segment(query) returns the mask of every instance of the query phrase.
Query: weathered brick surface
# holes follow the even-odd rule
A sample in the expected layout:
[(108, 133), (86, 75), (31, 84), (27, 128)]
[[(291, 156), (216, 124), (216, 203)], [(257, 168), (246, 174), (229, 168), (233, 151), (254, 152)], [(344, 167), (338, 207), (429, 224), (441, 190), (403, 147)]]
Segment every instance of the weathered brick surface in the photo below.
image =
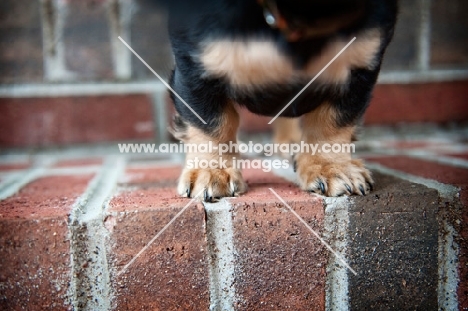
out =
[(111, 274), (111, 284), (114, 295), (113, 307), (118, 310), (209, 310), (209, 282), (206, 252), (205, 225), (205, 215), (202, 203), (193, 202), (188, 208), (124, 273), (117, 275), (120, 270), (188, 203), (189, 199), (179, 198), (175, 191), (175, 183), (178, 173), (177, 168), (172, 168), (169, 173), (163, 169), (159, 175), (153, 172), (143, 177), (131, 169), (126, 172), (128, 184), (123, 183), (121, 187), (130, 186), (121, 190), (120, 194), (113, 198), (109, 205), (105, 225), (109, 232), (109, 244), (108, 251)]
[(323, 228), (324, 210), (323, 200), (318, 197), (306, 194), (293, 185), (277, 177), (258, 171), (246, 171), (244, 175), (249, 185), (249, 192), (237, 199), (230, 199), (233, 209), (234, 243), (236, 251), (235, 283), (237, 298), (236, 310), (323, 310), (325, 305), (325, 270), (328, 258), (328, 253), (320, 242), (267, 188), (272, 187), (317, 233), (321, 234)]
[(458, 291), (459, 302), (461, 309), (468, 308), (468, 169), (460, 168), (402, 156), (392, 157), (373, 158), (372, 161), (377, 162), (388, 167), (412, 174), (418, 176), (435, 180), (447, 184), (454, 185), (460, 188), (460, 199), (462, 206), (459, 222), (460, 246), (459, 265), (459, 275), (460, 281)]
[(69, 233), (68, 228), (68, 216), (75, 201), (85, 190), (92, 176), (78, 176), (44, 177), (29, 184), (14, 196), (0, 202), (0, 310), (42, 310), (46, 309), (63, 310), (71, 309), (67, 293), (71, 278)]
[(354, 197), (354, 203), (349, 207), (348, 250), (350, 264), (358, 274), (348, 273), (349, 280), (350, 310), (437, 310), (438, 254), (438, 224), (437, 220), (438, 202), (438, 192), (421, 185), (414, 184), (387, 176), (374, 173), (376, 188), (370, 195), (363, 197)]
[(150, 99), (144, 95), (128, 95), (122, 96), (71, 97), (57, 98), (33, 98), (11, 99), (6, 98), (0, 99), (0, 147), (21, 147), (46, 146), (77, 143), (86, 143), (138, 139), (151, 139), (154, 134), (153, 130), (152, 109)]

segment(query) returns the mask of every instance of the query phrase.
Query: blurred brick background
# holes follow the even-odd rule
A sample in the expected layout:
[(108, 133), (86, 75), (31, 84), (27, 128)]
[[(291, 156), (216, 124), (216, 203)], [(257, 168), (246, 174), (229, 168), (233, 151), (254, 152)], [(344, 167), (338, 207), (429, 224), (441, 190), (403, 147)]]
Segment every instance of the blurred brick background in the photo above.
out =
[[(38, 147), (78, 143), (105, 142), (120, 140), (164, 140), (171, 109), (163, 90), (153, 74), (116, 39), (120, 35), (139, 53), (154, 70), (167, 79), (172, 68), (173, 60), (167, 34), (165, 14), (149, 1), (119, 0), (87, 0), (83, 1), (65, 0), (3, 0), (0, 5), (0, 147)], [(379, 125), (392, 125), (403, 122), (433, 122), (441, 124), (459, 123), (468, 120), (468, 31), (468, 3), (464, 0), (401, 0), (401, 11), (394, 39), (387, 53), (380, 82), (387, 85), (378, 86), (370, 109), (366, 117), (366, 124)], [(118, 126), (99, 126), (96, 117), (103, 114), (103, 106), (113, 103), (114, 112), (108, 116), (120, 120), (128, 116), (124, 129), (117, 130)], [(244, 113), (243, 129), (249, 133), (268, 130), (261, 118)], [(128, 100), (147, 113), (128, 113)], [(68, 134), (66, 139), (50, 130), (61, 131), (62, 126)], [(75, 120), (68, 123), (66, 115)]]

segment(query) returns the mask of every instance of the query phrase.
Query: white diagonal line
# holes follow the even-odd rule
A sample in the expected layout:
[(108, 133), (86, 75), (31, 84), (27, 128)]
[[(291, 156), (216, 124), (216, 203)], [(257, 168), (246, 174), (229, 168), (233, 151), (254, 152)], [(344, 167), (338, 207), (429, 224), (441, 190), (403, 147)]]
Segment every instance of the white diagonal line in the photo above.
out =
[(141, 61), (162, 83), (178, 98), (184, 103), (186, 107), (206, 125), (207, 124), (185, 101), (185, 100), (180, 97), (170, 86), (170, 85), (163, 80), (143, 59), (119, 36), (120, 41)]
[(346, 262), (339, 254), (332, 249), (330, 245), (323, 240), (318, 233), (309, 226), (289, 205), (271, 188), (268, 189), (287, 207), (304, 225), (321, 241), (321, 243), (324, 245), (351, 271), (354, 275), (358, 275), (357, 274)]
[(191, 200), (188, 203), (180, 212), (176, 214), (176, 216), (171, 219), (169, 223), (164, 226), (143, 248), (121, 269), (117, 274), (117, 276), (118, 276), (127, 270), (129, 266), (133, 264), (136, 259), (147, 250), (155, 240), (185, 211), (199, 196), (206, 189), (204, 189), (201, 191)]
[(271, 121), (267, 124), (271, 124), (292, 104), (312, 83), (336, 60), (356, 39), (356, 36), (333, 58), (311, 81), (290, 101)]

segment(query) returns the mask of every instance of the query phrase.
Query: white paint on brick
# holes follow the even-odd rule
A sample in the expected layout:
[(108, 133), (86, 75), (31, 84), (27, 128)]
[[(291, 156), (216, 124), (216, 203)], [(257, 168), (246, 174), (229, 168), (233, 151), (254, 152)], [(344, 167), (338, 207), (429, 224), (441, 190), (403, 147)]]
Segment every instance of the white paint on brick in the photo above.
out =
[(130, 34), (131, 36), (130, 26), (132, 11), (132, 3), (128, 0), (107, 0), (107, 14), (110, 33), (110, 38), (112, 50), (112, 56), (114, 72), (117, 79), (130, 79), (132, 74), (131, 59), (131, 52), (122, 44), (118, 38), (120, 36), (130, 43)]
[(218, 203), (211, 204), (209, 203), (204, 203), (207, 217), (206, 225), (208, 245), (208, 254), (210, 266), (210, 311), (227, 311), (234, 310), (235, 302), (235, 272), (234, 268), (235, 262), (235, 254), (233, 238), (233, 227), (231, 211), (231, 206), (227, 200), (225, 198)]
[(121, 82), (109, 83), (88, 83), (66, 84), (16, 84), (5, 86), (6, 85), (0, 86), (0, 97), (13, 98), (49, 97), (78, 96), (89, 96), (112, 95), (145, 94), (151, 94), (155, 92), (165, 92), (166, 90), (165, 86), (158, 81), (154, 80), (149, 81), (133, 82), (125, 83)]
[[(158, 92), (166, 93), (167, 91), (164, 85), (159, 80), (145, 80), (147, 81), (127, 82), (78, 83), (74, 84), (67, 83), (55, 84), (22, 84), (0, 85), (0, 97), (7, 98), (55, 97), (68, 96), (88, 96), (111, 95), (142, 94), (152, 94)], [(448, 81), (465, 80), (468, 78), (468, 70), (464, 69), (457, 69), (439, 70), (433, 69), (424, 72), (414, 71), (387, 71), (380, 74), (378, 82), (381, 84), (400, 84), (423, 83)]]
[(442, 222), (443, 229), (439, 230), (438, 247), (438, 272), (439, 276), (438, 293), (438, 298), (439, 310), (458, 310), (458, 300), (457, 289), (459, 280), (458, 271), (458, 261), (459, 247), (454, 238), (458, 235), (451, 224), (445, 219)]
[(423, 150), (419, 151), (415, 150), (416, 151), (409, 151), (402, 153), (409, 156), (423, 160), (427, 160), (441, 164), (457, 167), (464, 168), (468, 168), (468, 161), (463, 159), (452, 157), (445, 156), (431, 153)]
[(61, 0), (41, 0), (41, 13), (42, 23), (43, 45), (44, 71), (44, 78), (51, 81), (66, 80), (72, 80), (75, 76), (73, 73), (67, 70), (65, 62), (65, 47), (62, 39), (65, 20), (68, 12), (67, 1)]
[(418, 38), (418, 42), (417, 66), (419, 70), (423, 71), (427, 71), (430, 67), (430, 56), (431, 48), (430, 44), (431, 38), (431, 0), (419, 0), (420, 21), (419, 25)]
[(75, 203), (69, 225), (71, 248), (70, 252), (72, 269), (69, 293), (74, 310), (110, 310), (112, 296), (106, 250), (107, 231), (104, 226), (103, 212), (115, 189), (119, 178), (123, 174), (125, 167), (125, 157), (107, 157), (100, 171), (90, 183), (86, 191)]
[(406, 84), (419, 83), (442, 82), (449, 82), (459, 80), (464, 80), (468, 78), (468, 70), (464, 69), (443, 70), (431, 69), (432, 70), (420, 71), (385, 71), (380, 74), (378, 81), (379, 84)]
[[(347, 230), (349, 222), (348, 207), (351, 203), (351, 199), (344, 197), (342, 198), (325, 198), (326, 205), (324, 227), (325, 231), (324, 236), (331, 246), (342, 258), (346, 258), (347, 246)], [(330, 256), (327, 268), (326, 293), (326, 311), (344, 311), (349, 310), (349, 294), (348, 273), (347, 269), (336, 256)]]
[(44, 176), (76, 176), (88, 174), (94, 174), (98, 172), (100, 168), (100, 165), (90, 165), (88, 166), (71, 167), (57, 168), (52, 168), (48, 170), (44, 173)]
[(155, 135), (158, 139), (160, 143), (164, 143), (169, 141), (168, 128), (170, 125), (168, 122), (169, 116), (166, 98), (167, 98), (168, 94), (167, 92), (161, 92), (157, 92), (153, 93), (152, 99), (153, 109), (153, 119), (156, 125), (154, 129), (156, 131)]

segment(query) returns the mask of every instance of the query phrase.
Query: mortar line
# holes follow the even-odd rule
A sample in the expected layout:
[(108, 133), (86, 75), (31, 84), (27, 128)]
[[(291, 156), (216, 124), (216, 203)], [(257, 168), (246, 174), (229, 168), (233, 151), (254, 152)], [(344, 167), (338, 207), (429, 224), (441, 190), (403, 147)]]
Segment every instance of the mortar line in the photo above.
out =
[(122, 36), (130, 40), (131, 30), (130, 32), (131, 14), (131, 5), (130, 1), (114, 0), (110, 0), (107, 4), (107, 16), (110, 27), (109, 28), (112, 51), (113, 68), (115, 76), (119, 79), (130, 79), (132, 73), (131, 54), (129, 50), (123, 47), (117, 37)]
[(110, 198), (125, 167), (125, 158), (121, 156), (109, 156), (105, 160), (100, 171), (89, 184), (86, 190), (75, 202), (70, 218), (69, 228), (70, 240), (71, 279), (69, 293), (72, 306), (77, 310), (111, 310), (111, 296), (110, 275), (108, 266), (105, 241), (107, 236), (107, 231), (104, 227), (103, 220), (103, 214), (106, 203)]
[(233, 227), (231, 209), (232, 207), (228, 200), (223, 199), (219, 202), (214, 204), (208, 203), (204, 203), (206, 215), (206, 222), (207, 242), (209, 263), (210, 291), (210, 311), (233, 311), (235, 307), (236, 295), (234, 283), (235, 281), (235, 253)]
[(418, 38), (418, 44), (417, 65), (419, 70), (423, 71), (427, 71), (430, 67), (430, 53), (431, 19), (431, 0), (419, 0), (419, 8), (421, 13), (420, 18)]
[(168, 125), (167, 121), (169, 116), (167, 109), (165, 98), (166, 92), (160, 90), (152, 93), (153, 115), (153, 120), (155, 124), (154, 129), (158, 133), (155, 133), (158, 138), (159, 143), (165, 143), (169, 142), (168, 133), (168, 128), (167, 130)]
[(65, 62), (65, 47), (62, 38), (65, 18), (67, 14), (68, 5), (66, 1), (48, 0), (41, 0), (41, 20), (43, 43), (43, 51), (44, 79), (53, 81), (64, 80), (70, 80), (74, 77), (73, 73), (67, 70)]
[[(324, 236), (328, 239), (333, 247), (342, 257), (346, 256), (348, 241), (348, 233), (349, 219), (348, 206), (353, 203), (350, 198), (325, 198), (325, 205)], [(330, 311), (345, 311), (349, 310), (349, 280), (347, 270), (335, 256), (330, 256), (327, 267), (326, 292), (325, 310)]]
[(468, 167), (468, 161), (466, 160), (461, 159), (453, 157), (449, 157), (441, 155), (438, 155), (431, 152), (424, 151), (420, 152), (416, 151), (405, 151), (399, 153), (410, 157), (422, 160), (431, 161), (436, 163), (450, 166), (455, 167), (463, 168), (467, 169)]

